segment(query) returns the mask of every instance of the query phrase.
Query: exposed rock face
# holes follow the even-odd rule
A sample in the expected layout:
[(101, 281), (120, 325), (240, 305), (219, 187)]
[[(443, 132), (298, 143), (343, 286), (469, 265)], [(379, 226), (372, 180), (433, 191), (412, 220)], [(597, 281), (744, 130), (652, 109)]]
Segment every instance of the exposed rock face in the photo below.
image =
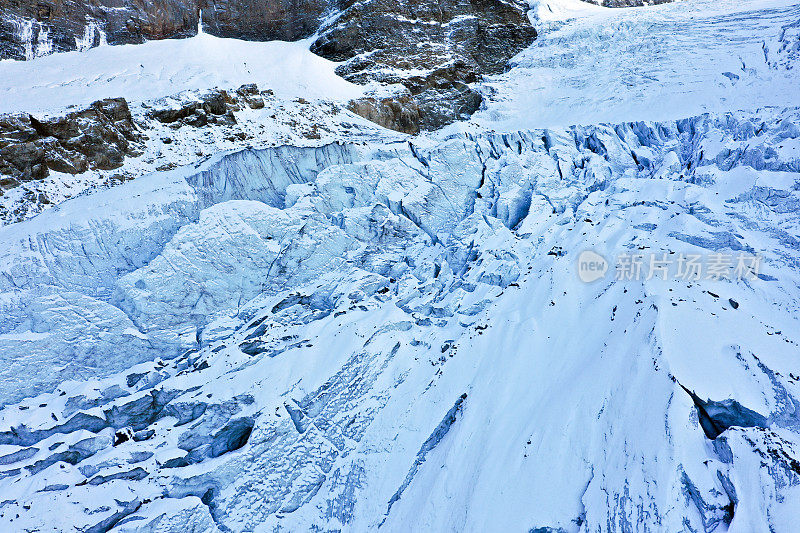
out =
[(635, 7), (639, 7), (647, 5), (655, 5), (670, 2), (674, 0), (599, 0), (595, 1), (591, 0), (584, 0), (584, 1), (605, 7), (614, 8)]
[(278, 39), (285, 40), (295, 40), (312, 35), (318, 28), (322, 17), (331, 7), (331, 0), (224, 0), (218, 1), (198, 0), (193, 3), (203, 10), (203, 23), (207, 32), (220, 37), (229, 37), (262, 41)]
[(232, 37), (250, 40), (295, 40), (312, 34), (318, 28), (320, 16), (328, 9), (328, 0), (225, 0), (210, 2), (203, 0), (156, 0), (151, 2), (103, 0), (88, 2), (72, 0), (0, 0), (0, 58), (25, 59), (52, 52), (89, 48), (105, 40), (110, 44), (142, 43), (147, 40), (193, 36), (197, 31), (199, 13), (202, 9), (205, 31), (221, 37)]
[(84, 172), (91, 168), (107, 170), (122, 166), (125, 156), (137, 153), (136, 143), (140, 138), (132, 119), (127, 103), (122, 97), (96, 101), (86, 110), (69, 113), (64, 116), (40, 121), (29, 115), (0, 115), (0, 186), (4, 189), (15, 187), (21, 181), (41, 179), (47, 176), (50, 170), (74, 174)]
[(176, 98), (165, 98), (156, 103), (159, 105), (148, 112), (148, 116), (157, 120), (162, 123), (173, 124), (177, 127), (184, 125), (200, 127), (210, 124), (235, 124), (236, 120), (232, 111), (237, 110), (236, 99), (225, 90), (212, 90), (197, 98), (190, 94), (180, 95)]
[(363, 98), (350, 102), (348, 109), (365, 118), (386, 128), (404, 133), (415, 134), (420, 132), (420, 112), (418, 103), (408, 95), (379, 99), (373, 98)]
[[(72, 174), (80, 174), (91, 169), (110, 170), (122, 166), (125, 156), (140, 155), (139, 142), (143, 140), (142, 124), (135, 125), (125, 98), (113, 98), (94, 102), (89, 108), (59, 117), (40, 120), (25, 114), (0, 115), (0, 191), (17, 187), (22, 181), (39, 180), (48, 176), (50, 170)], [(215, 89), (199, 95), (189, 92), (157, 100), (145, 116), (176, 129), (186, 126), (199, 127), (210, 125), (233, 125), (237, 123), (234, 112), (244, 108), (259, 109), (264, 107), (264, 99), (256, 84), (247, 84), (232, 92)], [(262, 93), (268, 96), (273, 93), (268, 89)]]
[(233, 93), (224, 90), (214, 89), (198, 95), (191, 92), (187, 92), (157, 100), (153, 108), (146, 113), (147, 117), (169, 125), (177, 129), (184, 125), (199, 127), (211, 124), (228, 125), (233, 125), (237, 123), (233, 112), (244, 108), (261, 109), (265, 107), (264, 96), (272, 96), (273, 92), (269, 89), (261, 92), (255, 83), (242, 85)]
[(418, 102), (420, 113), (420, 124), (423, 129), (434, 129), (450, 122), (468, 117), (480, 106), (481, 96), (468, 86), (482, 75), (502, 72), (510, 58), (533, 42), (537, 34), (527, 18), (525, 5), (494, 0), (447, 0), (433, 4), (421, 0), (357, 2), (346, 0), (339, 16), (322, 29), (322, 35), (312, 44), (311, 51), (332, 60), (345, 62), (336, 72), (354, 83), (365, 83), (371, 80), (404, 85)]

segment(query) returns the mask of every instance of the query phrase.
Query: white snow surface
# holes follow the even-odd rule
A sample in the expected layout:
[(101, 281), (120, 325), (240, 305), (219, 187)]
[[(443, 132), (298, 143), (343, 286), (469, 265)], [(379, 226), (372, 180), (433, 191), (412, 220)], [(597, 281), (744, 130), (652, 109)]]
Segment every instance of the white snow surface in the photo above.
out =
[(615, 9), (602, 8), (576, 0), (540, 0), (534, 3), (531, 14), (541, 32), (533, 45), (512, 59), (512, 69), (485, 84), (490, 95), (486, 107), (471, 119), (477, 125), (505, 131), (535, 127), (548, 127), (634, 120), (666, 120), (709, 112), (752, 110), (764, 106), (792, 106), (797, 104), (800, 73), (797, 67), (800, 4), (792, 0), (680, 0), (676, 2), (639, 8)]
[(0, 112), (55, 113), (71, 106), (85, 106), (98, 99), (123, 96), (132, 104), (188, 90), (206, 90), (213, 87), (234, 88), (246, 83), (256, 83), (263, 88), (270, 88), (281, 98), (345, 100), (361, 95), (365, 88), (352, 84), (334, 74), (335, 64), (308, 51), (309, 41), (286, 42), (280, 41), (256, 42), (219, 38), (203, 33), (192, 38), (151, 41), (140, 45), (102, 46), (83, 52), (76, 51), (40, 57), (30, 61), (0, 60)]
[[(672, 5), (613, 11), (566, 2), (554, 4), (539, 41), (519, 56), (516, 68), (493, 82), (499, 91), (471, 123), (412, 139), (393, 135), (322, 140), (321, 145), (228, 147), (193, 164), (156, 172), (72, 199), (23, 222), (0, 229), (0, 531), (498, 531), (543, 532), (646, 531), (789, 532), (800, 520), (800, 108), (796, 86), (788, 88), (796, 67), (800, 13), (786, 3), (686, 1)], [(587, 249), (612, 259), (619, 254), (759, 254), (763, 263), (756, 279), (615, 279), (614, 269), (593, 284), (579, 281), (576, 258)], [(669, 109), (652, 103), (673, 98), (681, 72), (710, 80), (713, 65), (725, 70), (729, 51), (749, 48), (761, 38), (776, 68), (756, 67), (748, 100), (744, 88), (696, 89), (713, 112), (697, 114), (696, 102)], [(568, 85), (566, 75), (620, 84), (609, 60), (649, 59), (638, 68), (660, 72), (643, 93), (623, 89), (608, 106), (593, 85)], [(649, 56), (639, 49), (648, 23), (661, 41), (678, 22), (697, 43), (695, 67), (678, 65), (679, 51)], [(525, 58), (557, 56), (573, 55), (547, 82)], [(716, 439), (707, 436), (706, 414), (731, 416)], [(610, 28), (624, 28), (612, 43), (596, 37)], [(536, 105), (516, 107), (535, 94), (546, 94)], [(140, 96), (144, 102), (173, 92)]]

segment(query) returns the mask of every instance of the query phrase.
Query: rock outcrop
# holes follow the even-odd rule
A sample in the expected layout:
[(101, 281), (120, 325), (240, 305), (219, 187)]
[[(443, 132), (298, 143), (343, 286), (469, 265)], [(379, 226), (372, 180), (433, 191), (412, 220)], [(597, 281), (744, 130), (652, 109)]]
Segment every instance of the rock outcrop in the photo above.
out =
[[(162, 123), (173, 124), (177, 128), (183, 125), (201, 127), (210, 124), (235, 124), (236, 120), (233, 114), (233, 110), (239, 110), (235, 96), (230, 95), (227, 91), (215, 89), (203, 94), (198, 97), (191, 93), (184, 93), (175, 97), (164, 98), (156, 102), (157, 106), (147, 112), (147, 116)], [(260, 104), (263, 106), (263, 99)]]
[[(86, 109), (57, 117), (40, 120), (28, 114), (0, 115), (0, 190), (7, 190), (18, 186), (20, 182), (45, 179), (53, 171), (78, 175), (91, 169), (108, 170), (119, 168), (127, 157), (141, 154), (140, 142), (146, 139), (147, 121), (135, 122), (124, 98), (111, 98), (95, 102)], [(144, 116), (176, 129), (186, 126), (200, 128), (208, 125), (227, 126), (238, 124), (233, 112), (246, 108), (259, 109), (264, 107), (264, 96), (272, 96), (272, 90), (260, 92), (256, 84), (245, 84), (234, 92), (217, 89), (198, 94), (189, 91), (154, 101)]]
[(584, 1), (605, 7), (614, 8), (639, 7), (649, 5), (656, 5), (673, 1), (674, 0), (595, 0), (597, 1), (589, 0), (584, 0)]
[(210, 2), (203, 0), (158, 0), (150, 2), (102, 0), (87, 2), (71, 0), (0, 0), (0, 58), (26, 59), (51, 52), (90, 48), (106, 41), (110, 44), (124, 44), (141, 43), (147, 40), (188, 37), (197, 33), (200, 10), (206, 32), (222, 37), (232, 37), (249, 40), (295, 40), (310, 35), (317, 29), (321, 15), (329, 8), (327, 0), (225, 0)]
[(0, 188), (9, 189), (18, 186), (19, 182), (46, 178), (50, 170), (73, 174), (77, 174), (90, 169), (110, 170), (121, 166), (126, 156), (137, 154), (137, 142), (142, 139), (133, 121), (126, 100), (122, 98), (111, 98), (94, 102), (89, 108), (59, 117), (39, 120), (29, 115), (0, 115)]
[(356, 83), (366, 83), (373, 80), (404, 85), (419, 105), (421, 129), (435, 129), (453, 121), (468, 117), (478, 109), (482, 97), (469, 86), (483, 75), (503, 72), (510, 58), (533, 42), (537, 34), (526, 15), (526, 6), (520, 3), (485, 0), (471, 1), (447, 0), (433, 4), (421, 0), (356, 2), (346, 0), (339, 15), (321, 29), (321, 36), (312, 44), (311, 51), (332, 60), (346, 62), (336, 70), (343, 78)]
[(420, 130), (420, 110), (417, 102), (409, 94), (396, 97), (379, 98), (367, 97), (351, 101), (348, 105), (349, 110), (383, 127), (404, 133), (417, 134)]

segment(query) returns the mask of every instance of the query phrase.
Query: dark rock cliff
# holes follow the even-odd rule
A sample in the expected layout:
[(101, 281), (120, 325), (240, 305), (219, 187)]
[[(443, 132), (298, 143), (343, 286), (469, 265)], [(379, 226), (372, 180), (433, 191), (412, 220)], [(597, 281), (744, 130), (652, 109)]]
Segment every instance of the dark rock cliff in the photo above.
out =
[(294, 40), (312, 35), (318, 27), (321, 15), (329, 9), (329, 0), (158, 0), (153, 1), (129, 0), (0, 0), (0, 59), (10, 58), (21, 59), (54, 51), (67, 51), (99, 44), (104, 37), (109, 44), (124, 44), (141, 43), (147, 40), (187, 37), (196, 34), (201, 9), (206, 32), (222, 37), (232, 37), (249, 40)]
[(442, 0), (435, 3), (424, 0), (369, 0), (365, 1), (343, 0), (339, 4), (340, 14), (321, 29), (321, 35), (311, 46), (313, 52), (332, 60), (346, 62), (336, 70), (344, 78), (356, 83), (364, 83), (373, 80), (404, 85), (418, 104), (422, 129), (434, 129), (448, 123), (468, 117), (478, 109), (482, 98), (469, 86), (483, 75), (501, 73), (511, 58), (534, 41), (536, 32), (527, 17), (525, 4), (498, 0)]

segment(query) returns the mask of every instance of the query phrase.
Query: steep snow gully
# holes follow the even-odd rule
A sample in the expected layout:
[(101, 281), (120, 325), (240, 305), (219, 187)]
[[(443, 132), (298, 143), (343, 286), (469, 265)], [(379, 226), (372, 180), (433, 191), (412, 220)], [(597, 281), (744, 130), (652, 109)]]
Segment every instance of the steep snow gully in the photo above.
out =
[[(66, 202), (30, 220), (0, 229), (0, 313), (0, 399), (0, 529), (10, 531), (364, 531), (453, 530), (466, 531), (792, 531), (800, 510), (799, 373), (797, 368), (799, 307), (800, 108), (768, 108), (755, 112), (707, 114), (681, 120), (476, 134), (381, 145), (332, 144), (317, 148), (282, 147), (231, 152)], [(614, 257), (629, 254), (757, 254), (763, 259), (757, 277), (615, 279)], [(577, 257), (588, 249), (611, 262), (607, 275), (589, 284), (578, 281)]]

